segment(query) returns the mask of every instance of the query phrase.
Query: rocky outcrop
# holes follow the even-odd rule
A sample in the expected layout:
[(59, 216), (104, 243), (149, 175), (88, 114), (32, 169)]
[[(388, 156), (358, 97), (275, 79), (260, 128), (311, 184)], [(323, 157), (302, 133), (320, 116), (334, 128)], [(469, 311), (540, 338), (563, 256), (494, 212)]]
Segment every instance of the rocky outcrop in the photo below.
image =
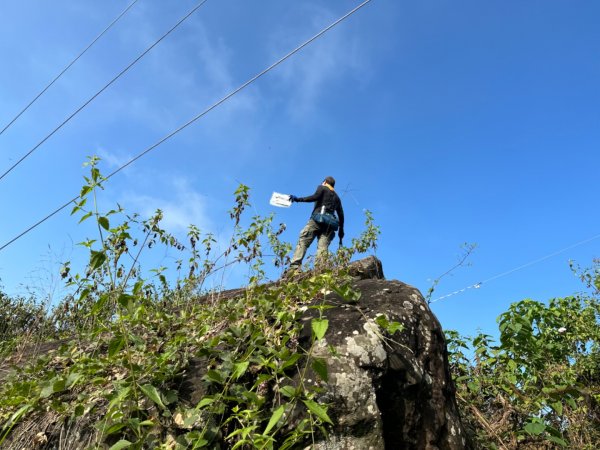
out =
[[(302, 382), (319, 384), (319, 403), (328, 405), (327, 412), (333, 423), (326, 435), (319, 435), (309, 448), (316, 450), (455, 450), (471, 448), (460, 420), (456, 403), (454, 386), (449, 371), (445, 339), (440, 325), (418, 290), (402, 282), (384, 279), (381, 262), (374, 257), (351, 263), (349, 271), (353, 278), (352, 288), (361, 295), (359, 300), (346, 301), (333, 292), (321, 293), (318, 303), (331, 305), (324, 312), (328, 320), (328, 332), (312, 349), (312, 356), (324, 361), (327, 367), (326, 380), (307, 369)], [(86, 448), (97, 440), (97, 430), (91, 418), (67, 424), (57, 415), (51, 411), (35, 415), (17, 427), (17, 431), (3, 444), (3, 448), (58, 448)], [(206, 394), (207, 359), (193, 356), (178, 382), (179, 399), (193, 408)], [(24, 357), (0, 364), (0, 382), (10, 365), (19, 365), (41, 353), (58, 348), (62, 342), (53, 342), (21, 353)], [(296, 345), (307, 349), (312, 345), (311, 322), (319, 313), (308, 305), (301, 320), (305, 323)], [(290, 416), (286, 426), (293, 428), (306, 417), (307, 409), (298, 407)], [(243, 297), (245, 290), (239, 289), (220, 293), (210, 301)], [(299, 274), (299, 283), (311, 274)], [(265, 396), (272, 394), (274, 386), (269, 386)], [(301, 382), (291, 373), (292, 381)], [(51, 440), (39, 440), (49, 435)]]
[[(333, 293), (327, 293), (325, 300), (332, 308), (325, 313), (329, 323), (328, 331), (313, 351), (313, 356), (327, 361), (328, 383), (320, 382), (324, 391), (319, 401), (328, 404), (328, 413), (334, 423), (329, 435), (309, 448), (316, 450), (455, 450), (471, 448), (461, 422), (455, 399), (455, 390), (449, 371), (445, 339), (440, 324), (417, 289), (399, 281), (385, 281), (380, 261), (372, 257), (351, 264), (350, 272), (355, 278), (353, 288), (362, 294), (358, 301), (349, 303)], [(205, 394), (202, 379), (206, 371), (201, 360), (195, 360), (184, 385), (188, 391), (186, 395), (193, 404)], [(307, 348), (311, 341), (311, 320), (318, 314), (315, 309), (307, 308), (303, 318), (305, 325), (298, 344)], [(393, 333), (384, 330), (377, 322), (379, 316), (384, 316), (388, 323), (401, 324), (401, 330)], [(304, 412), (299, 410), (290, 427), (302, 420)], [(317, 373), (306, 376), (312, 382), (319, 383)]]
[[(329, 379), (322, 400), (330, 405), (329, 410), (335, 424), (334, 431), (328, 440), (317, 444), (316, 449), (353, 449), (357, 450), (378, 449), (464, 449), (469, 447), (459, 416), (448, 366), (445, 340), (440, 324), (432, 313), (418, 290), (402, 282), (367, 279), (356, 281), (354, 287), (363, 294), (356, 305), (345, 304), (333, 294), (328, 299), (337, 308), (326, 310), (330, 329), (318, 346), (315, 354), (327, 360)], [(375, 320), (382, 314), (388, 321), (402, 323), (403, 329), (392, 334), (384, 332)], [(305, 340), (310, 339), (310, 329), (306, 325), (304, 333)]]

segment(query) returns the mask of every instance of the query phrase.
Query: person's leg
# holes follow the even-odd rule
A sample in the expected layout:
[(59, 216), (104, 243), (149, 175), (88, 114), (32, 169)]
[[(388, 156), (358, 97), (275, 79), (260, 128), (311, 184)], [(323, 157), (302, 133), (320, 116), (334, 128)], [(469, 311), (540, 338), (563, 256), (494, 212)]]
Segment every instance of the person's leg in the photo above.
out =
[(290, 266), (300, 266), (305, 255), (309, 247), (315, 238), (319, 228), (318, 224), (311, 219), (310, 219), (306, 225), (302, 230), (300, 234), (298, 242), (291, 261)]
[(328, 248), (335, 236), (335, 232), (331, 231), (325, 233), (321, 233), (318, 237), (317, 249), (316, 262), (319, 264), (324, 262), (327, 258), (328, 252)]

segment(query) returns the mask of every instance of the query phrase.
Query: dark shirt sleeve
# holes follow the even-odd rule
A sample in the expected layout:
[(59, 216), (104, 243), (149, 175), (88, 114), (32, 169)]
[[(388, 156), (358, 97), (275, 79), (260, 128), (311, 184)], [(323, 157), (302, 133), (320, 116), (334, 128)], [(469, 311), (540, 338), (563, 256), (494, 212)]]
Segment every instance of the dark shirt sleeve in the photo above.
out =
[(341, 200), (338, 201), (338, 206), (336, 210), (338, 216), (339, 222), (339, 228), (342, 229), (344, 228), (344, 214), (342, 206)]
[(301, 197), (296, 200), (299, 202), (314, 202), (320, 199), (321, 198), (323, 189), (327, 189), (323, 186), (319, 185), (313, 195), (306, 197)]

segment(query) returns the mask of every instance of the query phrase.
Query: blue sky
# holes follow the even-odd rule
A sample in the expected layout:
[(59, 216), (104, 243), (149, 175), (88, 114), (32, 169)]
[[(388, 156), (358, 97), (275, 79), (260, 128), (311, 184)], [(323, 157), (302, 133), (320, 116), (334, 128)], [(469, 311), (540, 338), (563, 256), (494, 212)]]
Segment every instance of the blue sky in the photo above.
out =
[[(227, 213), (239, 181), (252, 187), (253, 213), (274, 214), (289, 227), (282, 238), (294, 243), (311, 210), (307, 204), (279, 210), (267, 204), (272, 191), (308, 196), (326, 175), (334, 176), (345, 207), (347, 241), (362, 230), (364, 208), (371, 210), (382, 231), (377, 256), (383, 261), (386, 277), (407, 282), (426, 292), (432, 281), (455, 264), (465, 241), (479, 245), (466, 266), (441, 281), (434, 298), (494, 277), (599, 234), (597, 170), (600, 162), (600, 4), (596, 1), (426, 1), (375, 0), (266, 76), (111, 179), (100, 199), (106, 205), (122, 204), (128, 211), (149, 215), (156, 207), (165, 210), (165, 226), (181, 235), (189, 222), (224, 237), (229, 229)], [(287, 2), (276, 1), (250, 2), (211, 0), (0, 182), (1, 240), (5, 242), (80, 192), (86, 156), (96, 154), (103, 158), (100, 169), (106, 173), (150, 146), (361, 2), (343, 0)], [(4, 2), (0, 8), (0, 125), (4, 126), (130, 2), (46, 1)], [(0, 138), (0, 170), (6, 170), (198, 3), (141, 0)], [(568, 269), (569, 258), (587, 266), (599, 253), (600, 238), (433, 304), (432, 308), (444, 326), (473, 334), (478, 328), (493, 334), (496, 317), (512, 302), (525, 298), (544, 300), (573, 293), (583, 288)], [(24, 293), (28, 287), (58, 298), (62, 290), (56, 274), (63, 260), (83, 261), (85, 254), (75, 243), (95, 234), (64, 211), (0, 252), (0, 279), (7, 293)]]

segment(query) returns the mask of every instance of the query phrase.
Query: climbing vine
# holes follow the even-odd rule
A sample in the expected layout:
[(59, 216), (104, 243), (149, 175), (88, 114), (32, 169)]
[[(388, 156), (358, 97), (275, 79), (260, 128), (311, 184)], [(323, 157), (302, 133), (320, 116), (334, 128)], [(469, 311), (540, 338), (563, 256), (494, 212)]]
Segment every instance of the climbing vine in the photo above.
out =
[[(52, 350), (4, 374), (0, 388), (0, 446), (8, 448), (34, 447), (69, 436), (78, 436), (74, 446), (115, 450), (151, 448), (235, 448), (285, 449), (308, 444), (327, 434), (330, 421), (327, 406), (320, 400), (321, 384), (327, 381), (326, 362), (313, 356), (313, 346), (326, 335), (328, 325), (322, 292), (336, 291), (349, 300), (357, 298), (344, 274), (342, 262), (348, 262), (355, 253), (375, 248), (378, 231), (369, 212), (366, 231), (331, 259), (330, 266), (278, 283), (266, 283), (265, 248), (274, 256), (274, 267), (284, 267), (291, 246), (279, 240), (285, 226), (273, 227), (273, 217), (252, 217), (246, 227), (244, 215), (250, 203), (249, 187), (241, 185), (235, 193), (235, 203), (230, 213), (234, 229), (226, 250), (216, 253), (216, 238), (192, 225), (183, 243), (161, 227), (162, 211), (145, 220), (119, 207), (103, 213), (99, 208), (97, 198), (106, 180), (98, 170), (96, 157), (87, 162), (90, 171), (72, 212), (81, 222), (93, 219), (98, 236), (80, 243), (90, 256), (84, 271), (76, 272), (67, 261), (60, 272), (72, 292), (42, 319), (47, 325), (29, 341), (15, 333), (4, 333), (0, 350), (8, 365), (17, 347), (26, 349), (29, 344), (46, 342)], [(233, 295), (205, 288), (208, 281), (233, 264), (243, 264), (251, 270), (248, 288)], [(141, 264), (143, 254), (161, 246), (181, 253), (182, 257), (176, 260), (174, 278), (164, 266), (144, 273)], [(307, 343), (299, 340), (302, 323), (299, 319), (309, 303), (320, 311), (311, 323), (312, 337)], [(26, 433), (27, 423), (53, 423), (37, 434)], [(308, 369), (319, 377), (320, 383), (306, 383)], [(199, 379), (190, 381), (192, 366)]]

